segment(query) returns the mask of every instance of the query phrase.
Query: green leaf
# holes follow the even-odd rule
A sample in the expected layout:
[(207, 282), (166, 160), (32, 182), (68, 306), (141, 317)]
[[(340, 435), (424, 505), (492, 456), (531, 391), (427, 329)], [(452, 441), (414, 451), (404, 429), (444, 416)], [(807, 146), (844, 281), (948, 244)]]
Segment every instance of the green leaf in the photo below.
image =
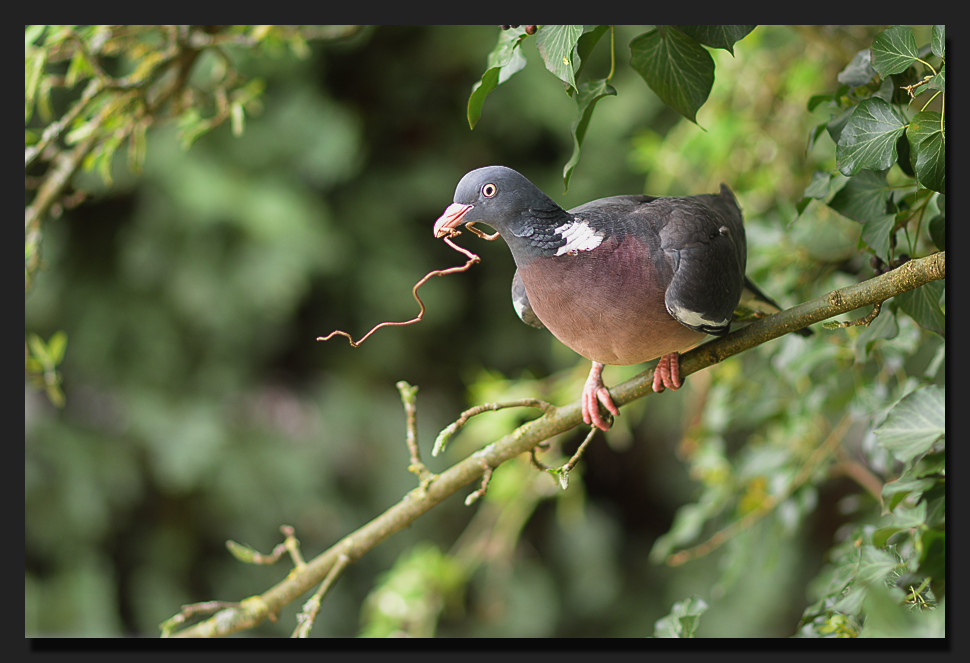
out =
[(873, 534), (873, 545), (878, 548), (882, 548), (885, 547), (889, 539), (895, 534), (903, 530), (904, 528), (896, 526), (888, 526), (876, 530)]
[(861, 556), (856, 575), (856, 582), (862, 584), (866, 584), (883, 580), (890, 572), (896, 568), (897, 562), (890, 553), (868, 545), (862, 547)]
[(922, 111), (912, 118), (906, 133), (911, 149), (910, 159), (918, 181), (927, 188), (945, 194), (945, 136), (941, 113), (934, 111)]
[(50, 358), (54, 366), (59, 365), (64, 358), (67, 344), (67, 334), (63, 331), (56, 331), (50, 338), (47, 344)]
[(810, 151), (814, 146), (818, 139), (827, 128), (828, 122), (824, 122), (815, 126), (810, 133), (808, 143), (806, 147), (806, 152)]
[(941, 251), (945, 251), (945, 217), (941, 215), (937, 215), (931, 219), (928, 225), (929, 234), (936, 248)]
[(823, 199), (828, 196), (831, 178), (831, 174), (823, 171), (815, 171), (812, 176), (812, 180), (803, 193), (803, 197), (796, 205), (797, 214), (801, 215), (812, 199)]
[(938, 90), (945, 92), (945, 63), (936, 75), (931, 78), (926, 87), (931, 89)]
[(693, 638), (699, 625), (699, 618), (708, 608), (708, 604), (698, 597), (691, 597), (675, 604), (668, 615), (655, 622), (654, 631), (654, 637), (663, 638)]
[(734, 56), (733, 45), (752, 32), (757, 25), (675, 25), (676, 28), (705, 46), (726, 50)]
[(911, 157), (911, 153), (909, 140), (905, 134), (900, 136), (896, 143), (897, 155), (897, 164), (905, 175), (915, 178), (915, 172), (910, 161)]
[(500, 32), (498, 43), (487, 58), (487, 68), (480, 81), (474, 85), (469, 99), (467, 113), (469, 124), (472, 130), (480, 118), (482, 107), (487, 96), (493, 89), (526, 66), (526, 60), (518, 47), (527, 36), (523, 29), (513, 29)]
[(33, 45), (44, 31), (47, 26), (45, 25), (29, 25), (25, 27), (25, 47)]
[(895, 300), (901, 309), (911, 317), (922, 327), (945, 337), (945, 315), (939, 303), (945, 288), (943, 280), (937, 280), (896, 296)]
[(829, 93), (830, 94), (819, 94), (811, 96), (808, 101), (806, 107), (809, 112), (813, 112), (820, 104), (831, 102), (833, 99), (833, 95)]
[(77, 81), (93, 76), (95, 71), (91, 63), (90, 63), (81, 48), (77, 48), (71, 58), (65, 78), (65, 83), (68, 88), (73, 87)]
[(604, 79), (585, 82), (580, 85), (576, 96), (577, 114), (571, 126), (571, 132), (573, 140), (573, 152), (563, 171), (565, 189), (568, 190), (569, 181), (572, 173), (580, 158), (581, 148), (595, 105), (598, 100), (606, 96), (616, 96), (616, 90)]
[(876, 74), (871, 65), (870, 49), (863, 49), (856, 53), (851, 62), (838, 74), (837, 79), (839, 82), (853, 88), (862, 86), (868, 84)]
[(934, 385), (927, 385), (912, 392), (900, 400), (889, 412), (885, 420), (874, 432), (880, 443), (900, 461), (906, 463), (929, 451), (936, 442), (945, 437), (945, 388)]
[(32, 114), (32, 110), (43, 71), (46, 63), (47, 53), (47, 49), (38, 49), (25, 59), (25, 122), (29, 121)]
[(903, 72), (917, 60), (918, 52), (915, 37), (911, 29), (907, 27), (897, 25), (880, 32), (874, 39), (871, 49), (871, 59), (872, 67), (883, 77)]
[(584, 32), (580, 37), (577, 43), (574, 56), (574, 66), (576, 78), (579, 78), (587, 62), (588, 57), (599, 40), (612, 26), (606, 25), (597, 25), (595, 26), (584, 26)]
[(840, 171), (843, 175), (851, 176), (864, 169), (873, 170), (887, 170), (897, 161), (896, 142), (906, 129), (906, 121), (895, 108), (882, 99), (873, 97), (864, 100), (857, 106), (842, 131), (838, 140), (836, 155)]
[(885, 216), (888, 212), (887, 206), (891, 196), (891, 190), (886, 180), (886, 173), (882, 171), (864, 170), (857, 175), (848, 179), (845, 184), (835, 195), (829, 203), (830, 207), (845, 216), (861, 223)]
[(573, 58), (577, 43), (583, 33), (583, 25), (543, 25), (536, 34), (536, 46), (545, 64), (546, 68), (571, 88), (576, 89)]
[(883, 214), (864, 222), (860, 237), (877, 255), (885, 261), (889, 261), (889, 252), (891, 245), (891, 239), (896, 227), (896, 216), (892, 214)]
[(934, 25), (932, 29), (931, 45), (931, 49), (934, 55), (942, 58), (945, 54), (945, 25)]
[(939, 602), (945, 597), (945, 582), (946, 574), (945, 551), (945, 530), (939, 529), (927, 529), (921, 536), (922, 551), (918, 570), (922, 575), (932, 577), (931, 588)]
[(916, 478), (923, 478), (929, 476), (940, 476), (945, 475), (946, 456), (944, 452), (939, 452), (928, 455), (921, 459), (911, 471), (909, 475)]
[(825, 128), (833, 142), (837, 144), (841, 138), (841, 134), (855, 110), (856, 106), (849, 106), (837, 116), (831, 119), (826, 123)]
[(696, 124), (696, 113), (706, 101), (713, 86), (715, 64), (709, 53), (693, 39), (678, 30), (661, 27), (636, 37), (631, 43), (631, 66), (666, 104), (688, 119)]
[(818, 199), (823, 199), (828, 196), (829, 190), (829, 186), (832, 176), (830, 173), (821, 171), (814, 171), (812, 177), (811, 181), (804, 191), (803, 196)]
[(31, 333), (27, 339), (31, 354), (39, 360), (45, 369), (53, 367), (53, 363), (51, 358), (51, 354), (47, 346), (41, 338), (36, 333)]
[(894, 339), (899, 332), (896, 314), (886, 306), (875, 319), (860, 332), (855, 344), (856, 358), (857, 363), (864, 363), (867, 359), (870, 351), (877, 341)]

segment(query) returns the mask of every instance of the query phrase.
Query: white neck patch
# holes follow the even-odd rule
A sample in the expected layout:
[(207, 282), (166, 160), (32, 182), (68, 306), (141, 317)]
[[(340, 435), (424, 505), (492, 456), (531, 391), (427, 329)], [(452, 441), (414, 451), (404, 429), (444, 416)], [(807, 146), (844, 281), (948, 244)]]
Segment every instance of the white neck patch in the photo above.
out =
[(603, 234), (594, 230), (587, 222), (580, 220), (574, 220), (554, 229), (566, 239), (566, 243), (557, 250), (556, 256), (581, 251), (589, 251), (600, 245), (604, 238)]

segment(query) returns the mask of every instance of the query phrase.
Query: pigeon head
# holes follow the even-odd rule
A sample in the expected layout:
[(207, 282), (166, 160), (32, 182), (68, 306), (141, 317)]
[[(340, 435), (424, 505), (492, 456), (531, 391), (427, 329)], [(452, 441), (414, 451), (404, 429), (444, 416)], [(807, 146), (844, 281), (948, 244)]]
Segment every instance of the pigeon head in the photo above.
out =
[(541, 220), (559, 218), (567, 213), (521, 174), (512, 169), (502, 166), (490, 166), (471, 171), (462, 178), (455, 191), (454, 201), (434, 224), (434, 236), (442, 237), (461, 225), (473, 222), (482, 222), (494, 228), (507, 238), (509, 234), (521, 237), (530, 235), (534, 224)]

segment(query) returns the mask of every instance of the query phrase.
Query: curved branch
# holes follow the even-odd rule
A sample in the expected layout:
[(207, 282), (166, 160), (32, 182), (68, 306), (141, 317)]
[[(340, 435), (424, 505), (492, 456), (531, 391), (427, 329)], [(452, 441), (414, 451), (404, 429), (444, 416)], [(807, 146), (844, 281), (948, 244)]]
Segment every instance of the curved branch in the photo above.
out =
[[(524, 424), (501, 439), (484, 447), (442, 473), (432, 482), (412, 490), (398, 503), (303, 566), (295, 569), (282, 581), (262, 594), (225, 609), (208, 619), (174, 634), (178, 637), (207, 637), (227, 635), (254, 627), (267, 617), (274, 617), (286, 605), (321, 583), (342, 556), (354, 561), (451, 495), (480, 478), (484, 472), (534, 448), (539, 443), (582, 423), (581, 403), (577, 401), (562, 407), (552, 407), (541, 416)], [(894, 270), (864, 282), (843, 288), (757, 321), (733, 333), (705, 344), (683, 355), (680, 366), (682, 375), (693, 373), (760, 344), (826, 319), (866, 306), (873, 305), (934, 280), (945, 279), (945, 251), (911, 261)], [(653, 369), (649, 369), (610, 390), (614, 401), (619, 407), (651, 393)]]

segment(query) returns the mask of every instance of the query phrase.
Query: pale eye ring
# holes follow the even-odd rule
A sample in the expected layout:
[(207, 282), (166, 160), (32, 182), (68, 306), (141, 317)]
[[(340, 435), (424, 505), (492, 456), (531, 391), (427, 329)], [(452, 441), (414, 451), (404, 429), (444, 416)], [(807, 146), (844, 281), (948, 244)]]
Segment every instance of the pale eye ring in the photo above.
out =
[(492, 183), (486, 183), (482, 188), (482, 195), (488, 198), (494, 197), (497, 192), (497, 187)]

